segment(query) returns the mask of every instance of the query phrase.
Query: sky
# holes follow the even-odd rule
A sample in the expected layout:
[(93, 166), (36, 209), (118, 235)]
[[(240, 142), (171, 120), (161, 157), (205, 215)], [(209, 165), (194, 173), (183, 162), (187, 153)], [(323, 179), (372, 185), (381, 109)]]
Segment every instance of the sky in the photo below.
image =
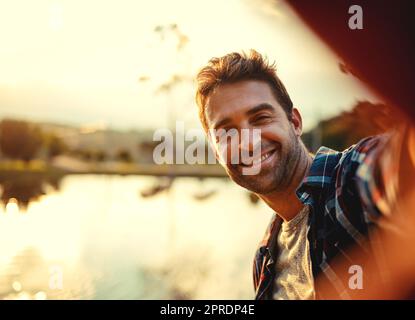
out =
[[(258, 0), (153, 0), (149, 1), (133, 0), (36, 0), (0, 0), (0, 119), (8, 117), (75, 125), (88, 125), (126, 130), (135, 129), (153, 129), (172, 125), (175, 120), (185, 121), (186, 128), (198, 128), (197, 108), (194, 99), (195, 85), (193, 80), (198, 70), (212, 57), (252, 48), (268, 56), (269, 60), (276, 62), (278, 74), (286, 86), (295, 106), (299, 108), (303, 116), (305, 130), (314, 126), (319, 119), (329, 117), (351, 107), (356, 100), (380, 101), (365, 86), (352, 76), (341, 73), (338, 64), (340, 60), (320, 41), (282, 1)], [(175, 75), (180, 75), (184, 80), (169, 90), (159, 90)], [(179, 38), (183, 40), (181, 49), (177, 50)], [(168, 27), (177, 24), (175, 31)]]

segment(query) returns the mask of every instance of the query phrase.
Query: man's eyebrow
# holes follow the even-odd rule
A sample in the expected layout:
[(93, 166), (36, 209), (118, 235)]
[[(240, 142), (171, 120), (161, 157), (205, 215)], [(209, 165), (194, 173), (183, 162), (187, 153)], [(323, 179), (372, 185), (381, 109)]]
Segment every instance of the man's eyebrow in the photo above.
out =
[(219, 121), (214, 125), (214, 129), (218, 129), (218, 128), (227, 124), (232, 121), (231, 120), (230, 118), (225, 118)]
[(274, 107), (271, 104), (267, 103), (262, 103), (252, 108), (246, 112), (246, 115), (252, 115), (260, 111), (268, 110), (269, 111), (275, 111)]

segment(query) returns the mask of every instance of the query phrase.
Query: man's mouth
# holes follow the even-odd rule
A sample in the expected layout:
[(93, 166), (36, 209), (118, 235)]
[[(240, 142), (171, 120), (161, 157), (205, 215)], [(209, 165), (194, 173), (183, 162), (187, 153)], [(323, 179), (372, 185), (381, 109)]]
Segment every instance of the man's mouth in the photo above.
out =
[(275, 150), (271, 150), (273, 151), (270, 151), (261, 156), (261, 161), (263, 161), (270, 157)]
[(249, 157), (249, 159), (241, 159), (241, 161), (240, 165), (243, 167), (248, 167), (259, 166), (257, 165), (263, 166), (269, 163), (274, 157), (276, 153), (277, 148), (274, 148), (260, 154), (262, 155), (254, 157)]

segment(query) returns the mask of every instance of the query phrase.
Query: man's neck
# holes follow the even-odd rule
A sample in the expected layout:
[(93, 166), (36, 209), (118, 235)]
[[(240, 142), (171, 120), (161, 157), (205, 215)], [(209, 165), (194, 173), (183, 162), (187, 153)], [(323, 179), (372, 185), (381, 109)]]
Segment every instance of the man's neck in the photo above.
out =
[(289, 184), (287, 188), (282, 191), (275, 191), (271, 193), (264, 195), (259, 195), (260, 198), (266, 202), (268, 206), (272, 208), (284, 221), (288, 221), (295, 217), (296, 215), (304, 206), (298, 198), (296, 194), (296, 191), (299, 186), (308, 172), (310, 167), (313, 160), (312, 156), (308, 152), (304, 146), (303, 148), (299, 160), (294, 170), (294, 173)]

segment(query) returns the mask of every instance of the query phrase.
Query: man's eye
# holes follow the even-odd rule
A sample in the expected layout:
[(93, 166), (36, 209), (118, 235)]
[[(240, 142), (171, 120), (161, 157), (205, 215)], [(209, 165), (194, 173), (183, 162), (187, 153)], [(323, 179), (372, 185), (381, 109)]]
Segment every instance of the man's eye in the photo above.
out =
[(253, 121), (253, 123), (262, 123), (267, 121), (271, 119), (270, 118), (269, 116), (258, 116), (260, 117), (256, 117)]

